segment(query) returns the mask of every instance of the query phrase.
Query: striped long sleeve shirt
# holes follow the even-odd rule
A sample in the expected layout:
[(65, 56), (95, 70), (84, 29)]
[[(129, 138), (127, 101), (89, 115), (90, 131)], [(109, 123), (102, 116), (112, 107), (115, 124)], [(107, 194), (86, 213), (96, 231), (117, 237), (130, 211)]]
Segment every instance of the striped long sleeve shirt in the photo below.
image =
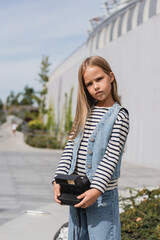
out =
[[(121, 109), (117, 116), (116, 120), (113, 127), (110, 139), (106, 148), (105, 154), (99, 164), (94, 177), (91, 183), (91, 188), (95, 188), (102, 192), (116, 188), (118, 185), (118, 180), (111, 181), (111, 172), (113, 172), (118, 162), (119, 156), (121, 152), (128, 134), (129, 128), (129, 117), (127, 112), (123, 109)], [(101, 119), (106, 113), (110, 108), (104, 107), (100, 107), (94, 106), (91, 111), (86, 121), (83, 137), (81, 141), (80, 146), (78, 151), (78, 155), (76, 164), (75, 173), (79, 175), (85, 175), (85, 167), (87, 151), (88, 140), (91, 134)], [(68, 140), (60, 161), (55, 176), (59, 173), (63, 174), (67, 174), (70, 168), (73, 150), (73, 141)]]

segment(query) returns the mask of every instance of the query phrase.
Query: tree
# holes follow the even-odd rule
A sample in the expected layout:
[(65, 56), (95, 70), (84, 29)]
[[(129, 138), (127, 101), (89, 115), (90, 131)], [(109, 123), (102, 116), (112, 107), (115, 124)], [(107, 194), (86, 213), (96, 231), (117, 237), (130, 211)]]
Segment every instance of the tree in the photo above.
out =
[(0, 100), (0, 110), (3, 110), (3, 103), (1, 99)]
[(49, 70), (49, 66), (51, 65), (49, 62), (49, 57), (47, 56), (43, 56), (42, 59), (41, 64), (40, 73), (38, 74), (40, 78), (39, 77), (39, 82), (40, 82), (42, 86), (42, 90), (38, 93), (40, 93), (40, 101), (39, 108), (40, 116), (43, 117), (43, 115), (47, 113), (46, 108), (46, 103), (45, 105), (47, 90), (47, 83), (49, 80), (48, 74)]
[(48, 115), (47, 118), (47, 122), (46, 127), (49, 132), (51, 132), (51, 133), (55, 131), (55, 125), (56, 127), (55, 120), (55, 115), (53, 106), (50, 102), (50, 104), (47, 114)]
[(12, 91), (11, 91), (9, 96), (7, 98), (6, 102), (6, 106), (7, 110), (10, 106), (18, 106), (19, 104), (18, 98), (20, 97), (21, 93), (16, 94)]
[(32, 106), (34, 102), (34, 98), (35, 92), (33, 88), (29, 87), (27, 85), (24, 87), (24, 91), (22, 94), (21, 92), (22, 98), (20, 102), (20, 105), (28, 105)]
[(6, 114), (3, 108), (3, 103), (1, 99), (0, 100), (0, 125), (6, 121)]
[(72, 87), (70, 91), (69, 100), (68, 97), (67, 93), (65, 93), (65, 132), (68, 134), (70, 132), (72, 125), (73, 121), (72, 123), (72, 104), (73, 92), (74, 88)]

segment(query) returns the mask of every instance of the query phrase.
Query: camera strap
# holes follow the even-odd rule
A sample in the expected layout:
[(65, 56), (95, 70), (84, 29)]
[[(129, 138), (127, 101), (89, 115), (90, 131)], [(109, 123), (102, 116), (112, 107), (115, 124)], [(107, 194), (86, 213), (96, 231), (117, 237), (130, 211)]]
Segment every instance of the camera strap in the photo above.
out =
[(78, 239), (79, 240), (79, 235), (81, 228), (81, 214), (80, 213), (81, 209), (79, 208), (75, 209), (77, 210), (77, 214), (74, 225), (73, 238), (73, 240), (77, 240), (76, 239), (75, 235), (76, 237), (76, 232), (75, 234), (76, 230), (75, 227), (76, 229), (76, 223), (78, 217), (78, 222), (77, 227), (78, 229), (77, 233), (78, 237), (77, 235)]
[[(84, 212), (86, 215), (86, 209), (79, 208), (75, 209), (77, 210), (77, 212), (74, 224), (73, 236), (73, 240), (79, 240), (83, 238), (80, 238), (80, 234), (82, 230), (81, 228), (83, 227), (82, 224), (83, 226), (82, 222), (84, 219), (83, 220), (84, 216)], [(76, 230), (77, 227), (77, 232)]]

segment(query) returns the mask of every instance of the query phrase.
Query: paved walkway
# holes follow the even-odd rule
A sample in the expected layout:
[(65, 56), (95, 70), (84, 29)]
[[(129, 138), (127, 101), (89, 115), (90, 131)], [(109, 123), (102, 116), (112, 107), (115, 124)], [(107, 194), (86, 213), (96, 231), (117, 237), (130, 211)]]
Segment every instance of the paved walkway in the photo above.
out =
[[(58, 163), (62, 151), (57, 150), (37, 149), (27, 146), (23, 141), (23, 135), (18, 132), (13, 137), (11, 130), (11, 118), (9, 118), (7, 123), (0, 127), (0, 209), (0, 239), (5, 240), (9, 240), (13, 239), (20, 240), (28, 240), (32, 239), (37, 240), (48, 240), (52, 239), (57, 231), (68, 219), (68, 207), (60, 206), (53, 201), (53, 191), (51, 183), (52, 177)], [(120, 195), (127, 195), (126, 187), (142, 188), (145, 187), (154, 188), (160, 186), (160, 169), (151, 169), (130, 164), (126, 162), (122, 162), (122, 173), (119, 182)]]

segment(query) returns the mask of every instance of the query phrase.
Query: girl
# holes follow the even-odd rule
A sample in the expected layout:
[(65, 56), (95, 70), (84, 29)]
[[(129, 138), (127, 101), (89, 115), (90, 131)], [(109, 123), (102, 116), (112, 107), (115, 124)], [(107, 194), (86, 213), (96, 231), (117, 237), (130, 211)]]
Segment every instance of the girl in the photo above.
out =
[[(115, 77), (107, 61), (103, 58), (99, 56), (93, 56), (86, 59), (80, 66), (78, 75), (79, 81), (77, 104), (76, 112), (71, 133), (58, 166), (56, 173), (67, 174), (72, 174), (87, 175), (91, 183), (90, 189), (77, 197), (82, 200), (79, 204), (70, 207), (68, 240), (121, 240), (118, 194), (117, 186), (120, 172), (121, 159), (129, 128), (129, 115), (126, 109), (121, 107), (120, 100), (117, 93), (117, 85)], [(57, 199), (60, 194), (60, 186), (54, 182), (54, 198), (57, 203), (62, 203)]]

